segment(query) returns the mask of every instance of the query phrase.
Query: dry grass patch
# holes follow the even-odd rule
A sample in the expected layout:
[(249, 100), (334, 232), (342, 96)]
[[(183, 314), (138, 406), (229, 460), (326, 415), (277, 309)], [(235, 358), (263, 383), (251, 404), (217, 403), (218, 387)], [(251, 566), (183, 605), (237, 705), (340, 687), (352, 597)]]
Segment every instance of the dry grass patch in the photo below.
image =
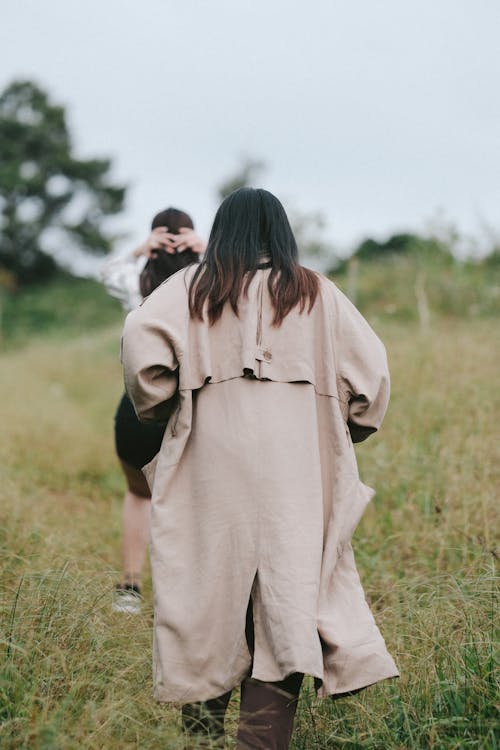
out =
[[(451, 750), (465, 748), (497, 749), (494, 670), (495, 614), (498, 590), (495, 579), (497, 517), (494, 490), (500, 464), (495, 420), (500, 404), (497, 383), (499, 363), (493, 342), (498, 332), (495, 321), (440, 322), (427, 336), (415, 326), (385, 323), (380, 333), (388, 345), (393, 379), (393, 400), (382, 433), (358, 449), (363, 479), (378, 490), (356, 533), (354, 547), (363, 583), (380, 627), (403, 675), (400, 680), (380, 684), (349, 700), (316, 702), (309, 682), (302, 693), (294, 749)], [(3, 466), (0, 537), (2, 558), (0, 746), (6, 750), (140, 749), (181, 748), (176, 709), (153, 704), (150, 663), (152, 614), (148, 587), (145, 612), (135, 619), (112, 614), (109, 601), (119, 562), (120, 500), (124, 485), (112, 449), (112, 416), (121, 391), (117, 328), (68, 341), (41, 341), (3, 356), (0, 374), (5, 428), (0, 437), (0, 461)], [(229, 727), (235, 727), (237, 698), (229, 714)]]

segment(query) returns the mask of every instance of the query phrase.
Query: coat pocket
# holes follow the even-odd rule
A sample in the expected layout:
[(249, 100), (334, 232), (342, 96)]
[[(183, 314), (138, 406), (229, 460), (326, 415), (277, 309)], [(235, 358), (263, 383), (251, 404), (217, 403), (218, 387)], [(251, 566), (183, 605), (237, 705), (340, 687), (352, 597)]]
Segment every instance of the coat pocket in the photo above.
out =
[(375, 490), (359, 481), (355, 492), (346, 512), (339, 540), (338, 549), (338, 556), (342, 554), (346, 545), (350, 542), (355, 530), (361, 519), (367, 506), (374, 496)]

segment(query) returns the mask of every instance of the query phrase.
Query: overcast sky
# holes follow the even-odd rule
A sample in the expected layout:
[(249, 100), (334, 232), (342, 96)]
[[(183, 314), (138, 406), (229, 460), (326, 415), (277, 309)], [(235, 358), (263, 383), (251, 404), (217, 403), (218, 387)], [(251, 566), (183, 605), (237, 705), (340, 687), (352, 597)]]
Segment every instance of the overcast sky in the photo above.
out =
[(208, 233), (216, 205), (215, 186), (236, 168), (242, 153), (264, 160), (269, 166), (259, 183), (277, 194), (288, 208), (323, 211), (328, 222), (326, 237), (345, 249), (367, 234), (383, 238), (396, 229), (422, 229), (440, 210), (464, 232), (480, 234), (483, 221), (500, 230), (500, 0), (177, 0), (1, 0), (0, 86), (16, 78), (32, 78), (48, 89), (54, 100), (66, 105), (78, 156), (112, 156), (115, 178), (131, 186), (122, 225), (133, 243), (145, 233), (153, 213), (169, 204), (190, 211), (203, 234)]

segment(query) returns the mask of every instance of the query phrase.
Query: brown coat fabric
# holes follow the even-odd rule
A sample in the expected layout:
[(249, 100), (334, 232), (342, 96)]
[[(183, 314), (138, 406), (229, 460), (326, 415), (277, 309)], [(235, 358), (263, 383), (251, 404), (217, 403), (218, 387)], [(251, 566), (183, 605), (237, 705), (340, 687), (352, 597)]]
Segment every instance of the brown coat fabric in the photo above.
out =
[[(278, 681), (297, 671), (317, 677), (320, 696), (350, 691), (399, 674), (367, 605), (349, 540), (374, 492), (360, 482), (353, 445), (378, 429), (389, 401), (389, 377), (384, 346), (361, 315), (333, 283), (320, 276), (320, 294), (310, 314), (293, 310), (278, 328), (271, 326), (273, 312), (267, 289), (268, 270), (257, 270), (236, 317), (228, 305), (215, 326), (189, 318), (187, 293), (192, 267), (170, 278), (127, 318), (122, 341), (126, 389), (141, 420), (163, 421), (166, 400), (176, 396), (179, 404), (169, 421), (160, 453), (144, 470), (152, 489), (152, 568), (155, 606), (154, 661), (155, 697), (161, 701), (195, 701), (212, 699), (238, 685), (247, 673), (262, 681)], [(253, 604), (255, 641), (253, 663), (245, 640), (245, 617), (250, 596)]]

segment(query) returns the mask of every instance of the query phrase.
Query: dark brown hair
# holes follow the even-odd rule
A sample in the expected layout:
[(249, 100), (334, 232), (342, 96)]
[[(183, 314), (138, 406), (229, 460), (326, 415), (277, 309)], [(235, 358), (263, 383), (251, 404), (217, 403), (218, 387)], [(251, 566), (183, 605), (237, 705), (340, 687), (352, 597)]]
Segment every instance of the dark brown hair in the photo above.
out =
[[(158, 249), (145, 265), (139, 280), (140, 291), (143, 297), (148, 296), (151, 292), (171, 275), (182, 268), (199, 261), (198, 255), (189, 248), (180, 253), (171, 254), (162, 249)], [(151, 230), (160, 227), (167, 227), (169, 232), (173, 234), (179, 234), (179, 229), (183, 227), (194, 229), (193, 221), (188, 214), (175, 208), (170, 207), (156, 214), (152, 221)]]
[(268, 287), (274, 309), (273, 325), (278, 326), (292, 309), (298, 306), (301, 314), (306, 308), (310, 312), (318, 294), (319, 281), (316, 273), (299, 265), (297, 245), (285, 211), (279, 200), (269, 192), (263, 189), (241, 188), (228, 196), (220, 206), (215, 217), (204, 259), (194, 274), (189, 291), (189, 304), (191, 316), (202, 321), (205, 302), (210, 325), (220, 318), (224, 306), (228, 301), (237, 316), (240, 294), (247, 294), (250, 283), (256, 271), (267, 256), (271, 270), (268, 281)]

